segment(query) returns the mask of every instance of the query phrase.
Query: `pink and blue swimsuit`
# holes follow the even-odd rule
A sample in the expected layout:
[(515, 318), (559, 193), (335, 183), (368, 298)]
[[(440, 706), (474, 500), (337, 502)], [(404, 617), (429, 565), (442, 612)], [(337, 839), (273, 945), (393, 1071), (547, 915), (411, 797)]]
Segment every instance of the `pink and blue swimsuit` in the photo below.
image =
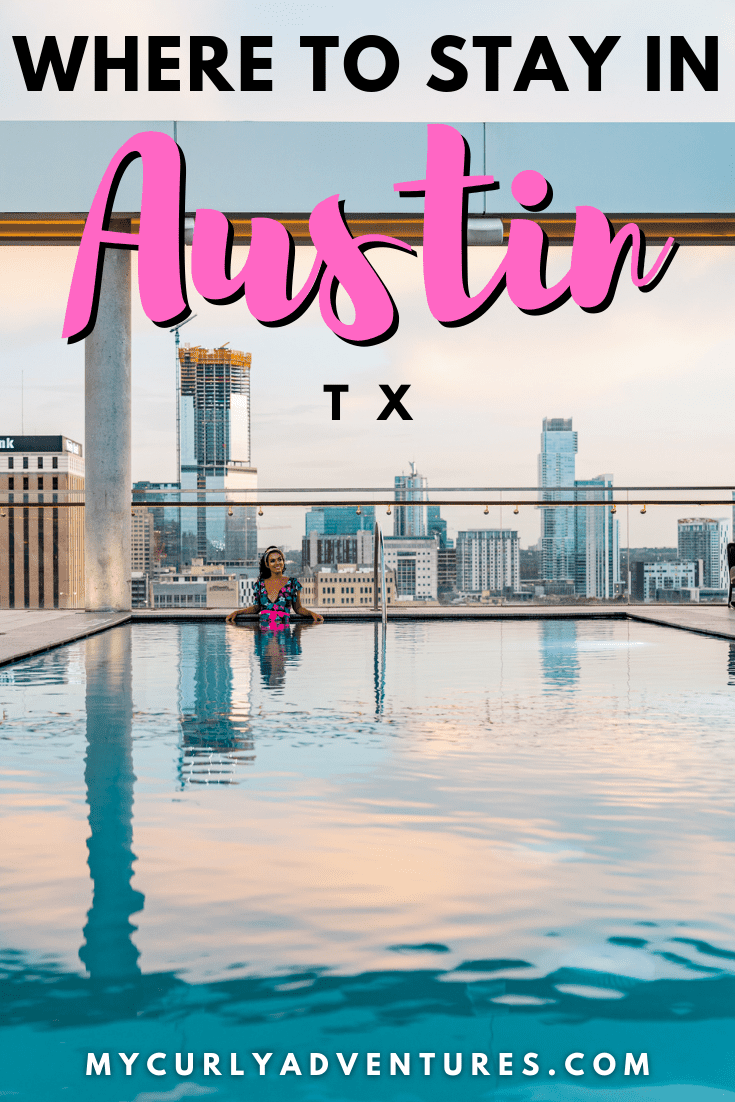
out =
[(261, 629), (270, 630), (278, 630), (290, 624), (291, 609), (298, 599), (298, 594), (302, 587), (297, 578), (289, 578), (273, 602), (269, 598), (263, 578), (259, 580), (256, 594), (260, 610), (259, 615), (259, 621)]

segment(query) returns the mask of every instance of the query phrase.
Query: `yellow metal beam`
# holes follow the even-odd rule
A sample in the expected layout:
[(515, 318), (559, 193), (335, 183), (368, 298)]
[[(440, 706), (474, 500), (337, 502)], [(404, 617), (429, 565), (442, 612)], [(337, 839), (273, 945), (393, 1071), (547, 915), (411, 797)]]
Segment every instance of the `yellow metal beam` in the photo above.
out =
[[(735, 244), (735, 216), (731, 214), (614, 214), (607, 215), (616, 231), (627, 222), (634, 222), (640, 226), (650, 243), (656, 244), (673, 235), (680, 244), (713, 245)], [(0, 245), (79, 245), (86, 218), (86, 213), (71, 213), (67, 215), (33, 214), (3, 215), (0, 219)], [(421, 244), (423, 237), (423, 216), (373, 215), (356, 215), (346, 217), (353, 236), (376, 233), (392, 236), (413, 244)], [(525, 215), (492, 214), (503, 219), (505, 241), (511, 217), (526, 217), (538, 222), (547, 234), (551, 244), (568, 245), (572, 243), (575, 221), (573, 214), (537, 216)], [(308, 227), (308, 215), (274, 215), (290, 232), (296, 244), (311, 244)], [(251, 215), (234, 213), (228, 216), (233, 225), (235, 245), (249, 245), (251, 234)], [(131, 217), (133, 232), (139, 228), (139, 217), (134, 214), (116, 217)]]

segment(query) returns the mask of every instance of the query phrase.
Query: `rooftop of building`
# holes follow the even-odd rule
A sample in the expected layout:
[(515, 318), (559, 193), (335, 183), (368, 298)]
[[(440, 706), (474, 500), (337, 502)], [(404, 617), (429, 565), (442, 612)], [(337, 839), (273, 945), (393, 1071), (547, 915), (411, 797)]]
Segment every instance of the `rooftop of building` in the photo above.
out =
[(562, 431), (572, 431), (573, 418), (543, 418), (543, 432)]
[(683, 518), (678, 520), (678, 525), (690, 525), (695, 524), (699, 525), (704, 524), (720, 524), (727, 518), (710, 518), (700, 517), (698, 518)]
[(183, 343), (179, 350), (179, 358), (182, 363), (213, 364), (232, 365), (251, 368), (252, 353), (228, 348), (223, 345), (214, 349), (208, 349), (202, 346)]

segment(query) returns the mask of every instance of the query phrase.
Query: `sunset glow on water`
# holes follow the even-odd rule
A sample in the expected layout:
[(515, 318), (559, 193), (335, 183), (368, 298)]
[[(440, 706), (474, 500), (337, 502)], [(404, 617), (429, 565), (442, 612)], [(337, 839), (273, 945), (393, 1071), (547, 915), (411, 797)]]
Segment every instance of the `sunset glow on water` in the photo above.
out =
[[(351, 624), (298, 627), (274, 637), (214, 622), (125, 626), (0, 670), (2, 779), (3, 1043), (17, 1054), (1, 1085), (19, 1099), (156, 1099), (210, 1093), (220, 1098), (363, 1099), (486, 1098), (575, 1100), (597, 1090), (631, 1099), (706, 1102), (735, 1093), (731, 1053), (735, 995), (735, 892), (732, 796), (735, 759), (735, 645), (629, 621), (429, 623)], [(88, 1053), (110, 1053), (111, 1075), (86, 1075)], [(647, 1053), (649, 1075), (625, 1073), (626, 1053)], [(175, 1053), (194, 1053), (191, 1075), (175, 1072)], [(164, 1053), (165, 1078), (145, 1069), (152, 1053)], [(204, 1074), (204, 1053), (219, 1054), (221, 1075)], [(610, 1076), (592, 1068), (600, 1052), (617, 1061)], [(410, 1054), (410, 1073), (391, 1068), (390, 1053)], [(328, 1069), (310, 1075), (311, 1053), (323, 1054)], [(117, 1053), (139, 1053), (129, 1078)], [(501, 1054), (511, 1054), (512, 1075), (500, 1076)], [(472, 1074), (472, 1053), (486, 1055), (485, 1069)], [(253, 1054), (273, 1053), (261, 1077)], [(528, 1053), (536, 1053), (537, 1073), (523, 1076)], [(346, 1076), (336, 1054), (358, 1057)], [(290, 1052), (300, 1071), (282, 1070)]]

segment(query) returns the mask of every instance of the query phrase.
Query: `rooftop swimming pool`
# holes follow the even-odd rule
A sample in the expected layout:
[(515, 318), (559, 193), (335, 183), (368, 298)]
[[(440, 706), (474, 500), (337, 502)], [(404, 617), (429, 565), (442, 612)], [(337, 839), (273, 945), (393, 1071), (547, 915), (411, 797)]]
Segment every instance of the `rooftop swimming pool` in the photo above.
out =
[(256, 627), (193, 622), (127, 625), (0, 669), (2, 863), (2, 1093), (11, 1099), (137, 1102), (194, 1097), (304, 1102), (470, 1100), (706, 1102), (735, 1097), (734, 1023), (735, 1015), (735, 644), (632, 621), (539, 621), (466, 623), (325, 624), (263, 636)]

